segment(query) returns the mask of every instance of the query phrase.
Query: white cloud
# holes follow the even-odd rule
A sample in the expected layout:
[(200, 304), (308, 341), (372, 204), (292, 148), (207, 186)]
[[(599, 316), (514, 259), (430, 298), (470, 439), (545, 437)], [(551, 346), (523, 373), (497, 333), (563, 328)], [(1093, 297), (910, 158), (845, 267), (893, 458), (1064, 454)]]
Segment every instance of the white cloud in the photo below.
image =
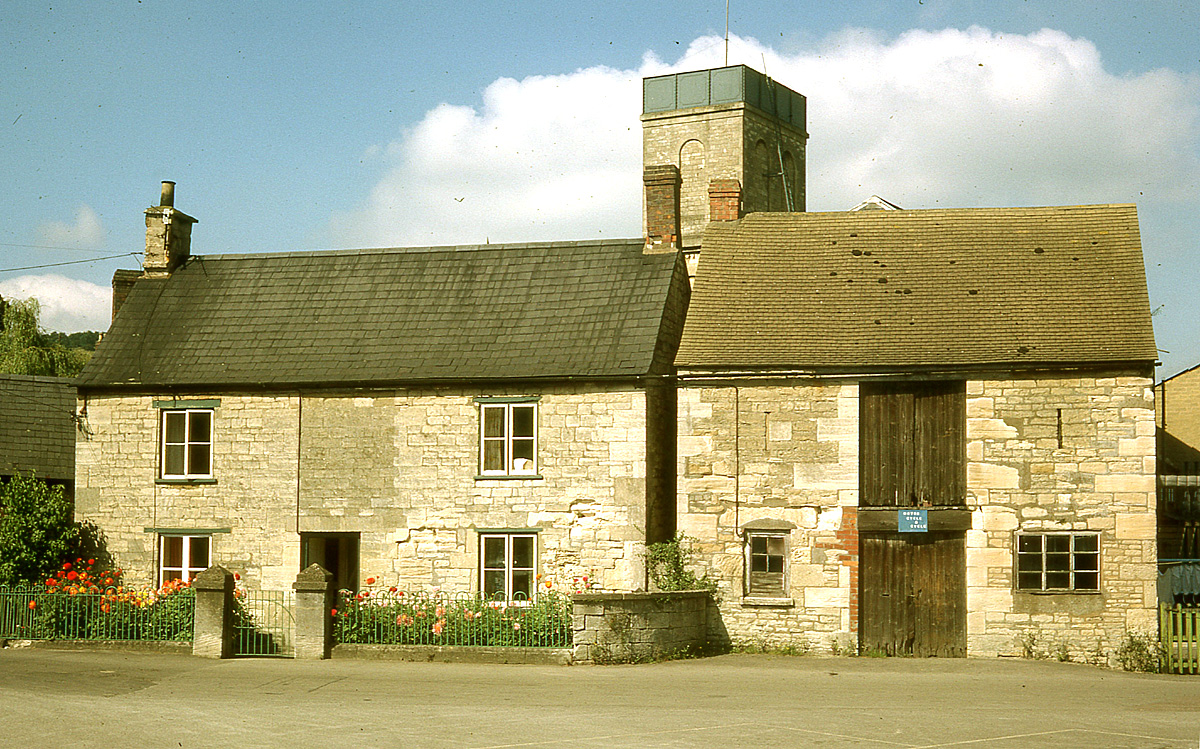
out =
[[(751, 39), (731, 39), (730, 60), (762, 70), (808, 97), (810, 142), (807, 163), (809, 210), (841, 210), (875, 193), (906, 207), (1194, 200), (1200, 169), (1197, 156), (1199, 80), (1164, 69), (1130, 77), (1108, 74), (1093, 43), (1051, 30), (1012, 36), (974, 27), (965, 30), (911, 31), (891, 40), (866, 30), (846, 30), (799, 54), (782, 54)], [(400, 139), (379, 150), (389, 167), (360, 209), (333, 217), (330, 239), (339, 246), (439, 244), (628, 236), (640, 233), (641, 188), (640, 77), (723, 65), (725, 52), (719, 37), (695, 39), (681, 61), (668, 65), (648, 53), (637, 70), (590, 68), (563, 75), (497, 80), (487, 88), (480, 108), (448, 104), (437, 106)]]
[(111, 314), (111, 289), (85, 281), (67, 278), (56, 274), (41, 275), (26, 275), (0, 281), (0, 297), (15, 299), (37, 298), (41, 307), (40, 323), (44, 329), (66, 332), (89, 330), (108, 330)]
[(80, 206), (72, 223), (60, 222), (46, 222), (39, 227), (39, 235), (42, 242), (50, 245), (89, 249), (103, 247), (107, 233), (97, 213), (89, 206), (85, 204)]

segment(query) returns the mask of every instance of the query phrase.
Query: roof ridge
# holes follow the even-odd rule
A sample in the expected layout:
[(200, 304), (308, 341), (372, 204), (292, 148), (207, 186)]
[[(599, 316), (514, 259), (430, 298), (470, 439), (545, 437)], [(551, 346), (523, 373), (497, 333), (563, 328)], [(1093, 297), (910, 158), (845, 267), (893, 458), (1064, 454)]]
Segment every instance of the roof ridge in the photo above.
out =
[(488, 250), (549, 249), (572, 247), (596, 247), (626, 245), (644, 245), (644, 238), (621, 238), (615, 239), (577, 240), (530, 242), (416, 246), (408, 247), (386, 247), (351, 249), (295, 250), (290, 251), (205, 254), (192, 254), (191, 258), (203, 260), (234, 260), (276, 258), (336, 257), (365, 256), (388, 254), (405, 254), (467, 252)]

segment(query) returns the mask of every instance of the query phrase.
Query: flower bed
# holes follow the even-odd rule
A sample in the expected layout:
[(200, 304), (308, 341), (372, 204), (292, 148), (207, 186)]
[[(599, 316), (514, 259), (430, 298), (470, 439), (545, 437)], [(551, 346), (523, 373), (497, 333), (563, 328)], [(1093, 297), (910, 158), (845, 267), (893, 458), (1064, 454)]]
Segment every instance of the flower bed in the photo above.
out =
[(493, 601), (470, 593), (424, 592), (406, 592), (392, 588), (368, 588), (358, 593), (340, 590), (337, 607), (333, 610), (335, 642), (361, 644), (564, 648), (572, 644), (572, 605), (569, 597), (548, 588), (530, 601)]
[(0, 636), (24, 639), (68, 640), (191, 641), (194, 615), (194, 593), (186, 583), (171, 580), (160, 589), (137, 589), (120, 586), (120, 570), (93, 571), (93, 560), (78, 559), (75, 563), (65, 563), (60, 571), (37, 587), (0, 589)]

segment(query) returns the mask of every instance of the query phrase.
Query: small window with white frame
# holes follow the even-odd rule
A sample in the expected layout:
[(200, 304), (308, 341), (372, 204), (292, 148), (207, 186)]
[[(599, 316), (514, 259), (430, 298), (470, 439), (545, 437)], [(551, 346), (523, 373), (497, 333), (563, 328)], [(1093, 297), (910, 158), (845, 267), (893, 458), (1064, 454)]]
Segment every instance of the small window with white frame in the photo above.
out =
[(1095, 532), (1019, 532), (1016, 538), (1016, 588), (1020, 591), (1082, 591), (1093, 592), (1100, 590), (1100, 553), (1099, 534)]
[(747, 577), (747, 596), (779, 597), (785, 596), (785, 570), (787, 554), (787, 536), (785, 532), (755, 530), (746, 532)]
[(480, 399), (480, 472), (482, 476), (532, 476), (537, 474), (537, 399), (526, 399), (509, 401), (505, 399)]
[(531, 600), (536, 593), (537, 537), (535, 533), (507, 532), (480, 532), (480, 590), (488, 600), (520, 603)]
[(169, 581), (178, 580), (189, 582), (199, 573), (211, 566), (211, 535), (181, 535), (161, 534), (160, 539), (159, 568), (158, 583), (160, 587)]
[(742, 525), (745, 559), (744, 593), (747, 598), (782, 599), (788, 596), (787, 564), (789, 552), (789, 540), (791, 532), (796, 526), (792, 523), (778, 519), (758, 519)]
[(213, 418), (213, 408), (182, 408), (178, 409), (163, 409), (161, 413), (161, 450), (160, 461), (162, 478), (182, 480), (212, 478)]

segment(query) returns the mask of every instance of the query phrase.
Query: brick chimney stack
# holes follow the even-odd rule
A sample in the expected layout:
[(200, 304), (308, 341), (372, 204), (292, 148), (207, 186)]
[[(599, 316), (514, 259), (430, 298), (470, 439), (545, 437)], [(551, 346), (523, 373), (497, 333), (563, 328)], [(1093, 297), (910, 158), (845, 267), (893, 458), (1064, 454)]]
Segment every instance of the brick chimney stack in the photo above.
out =
[(680, 219), (680, 192), (681, 180), (679, 168), (670, 164), (644, 167), (646, 215), (646, 237), (645, 252), (673, 252), (680, 248), (681, 242)]
[(175, 182), (163, 181), (160, 205), (146, 209), (146, 235), (145, 258), (143, 263), (144, 275), (148, 277), (166, 277), (179, 265), (186, 260), (190, 253), (190, 237), (192, 225), (198, 220), (173, 208)]
[(740, 182), (735, 179), (715, 179), (710, 181), (708, 190), (709, 200), (709, 217), (711, 221), (723, 221), (736, 220), (741, 217), (741, 211), (742, 191)]

